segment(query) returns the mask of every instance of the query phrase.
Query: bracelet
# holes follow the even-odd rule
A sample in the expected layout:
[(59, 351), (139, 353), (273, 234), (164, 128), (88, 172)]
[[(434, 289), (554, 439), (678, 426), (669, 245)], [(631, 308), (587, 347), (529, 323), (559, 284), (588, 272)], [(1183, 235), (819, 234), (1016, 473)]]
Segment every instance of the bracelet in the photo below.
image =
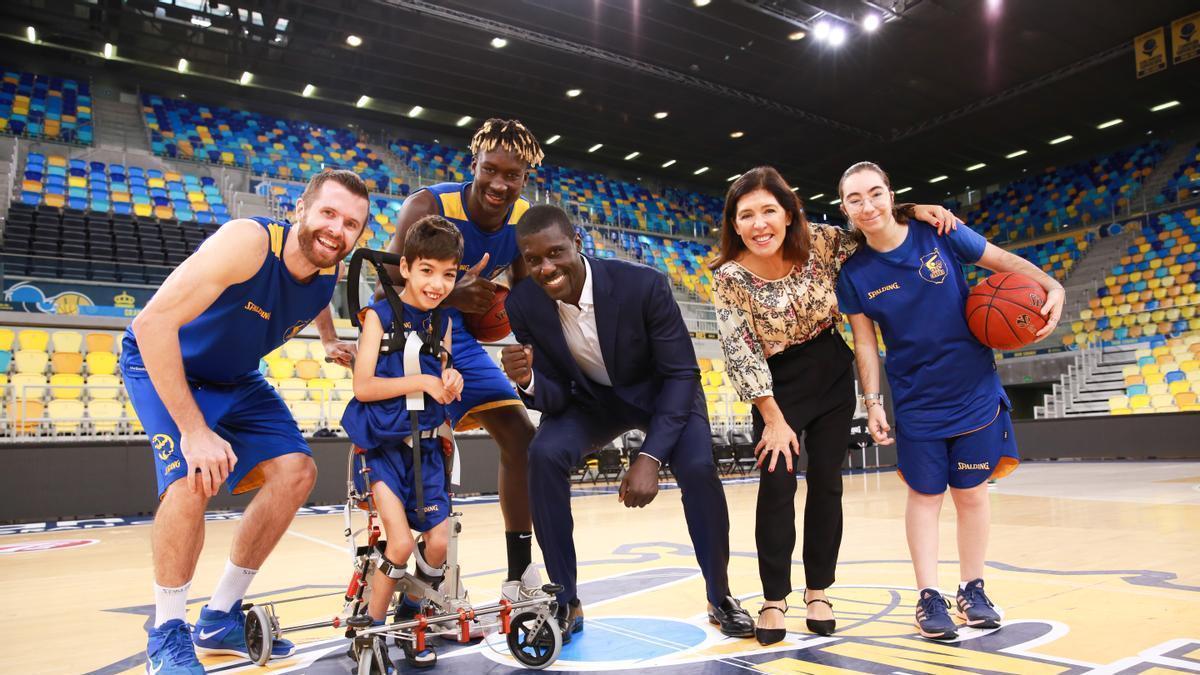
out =
[(884, 396), (880, 393), (877, 392), (873, 393), (865, 393), (860, 397), (865, 401), (875, 400), (882, 402)]
[(873, 406), (871, 405), (883, 406), (883, 403), (879, 400), (872, 399), (864, 401), (864, 407), (869, 408)]

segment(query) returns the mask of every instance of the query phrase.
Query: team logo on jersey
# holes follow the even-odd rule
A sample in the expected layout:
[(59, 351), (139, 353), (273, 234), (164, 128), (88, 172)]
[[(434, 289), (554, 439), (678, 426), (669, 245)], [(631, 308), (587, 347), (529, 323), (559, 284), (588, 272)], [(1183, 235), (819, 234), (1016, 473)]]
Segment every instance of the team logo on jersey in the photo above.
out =
[(300, 332), (308, 325), (309, 321), (299, 321), (287, 330), (284, 336), (284, 341), (289, 340), (296, 336)]
[(940, 253), (939, 249), (935, 248), (933, 251), (921, 257), (921, 264), (919, 272), (922, 279), (935, 284), (940, 284), (946, 279), (946, 264)]
[(252, 301), (247, 301), (246, 305), (242, 308), (253, 313), (265, 320), (269, 320), (271, 315), (269, 311), (264, 310)]
[(152, 447), (157, 453), (159, 458), (165, 461), (172, 455), (175, 449), (175, 443), (172, 437), (166, 434), (155, 434), (151, 440)]
[(894, 282), (872, 291), (868, 292), (867, 299), (871, 300), (880, 295), (889, 291), (899, 290), (900, 286), (899, 282)]

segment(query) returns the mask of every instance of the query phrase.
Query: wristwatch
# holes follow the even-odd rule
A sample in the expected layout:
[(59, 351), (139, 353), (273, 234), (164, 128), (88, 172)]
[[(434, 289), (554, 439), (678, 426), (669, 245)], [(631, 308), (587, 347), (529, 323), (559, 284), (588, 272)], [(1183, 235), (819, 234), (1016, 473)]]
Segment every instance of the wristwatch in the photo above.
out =
[(875, 393), (865, 393), (861, 396), (864, 406), (868, 407), (873, 403), (883, 406), (883, 395), (877, 392)]

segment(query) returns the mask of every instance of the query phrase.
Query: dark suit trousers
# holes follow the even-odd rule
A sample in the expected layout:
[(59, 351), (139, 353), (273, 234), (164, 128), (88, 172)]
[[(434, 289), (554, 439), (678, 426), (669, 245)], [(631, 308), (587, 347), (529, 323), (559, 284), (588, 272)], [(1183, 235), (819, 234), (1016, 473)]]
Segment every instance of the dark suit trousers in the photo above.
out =
[[(576, 599), (576, 558), (570, 497), (570, 473), (583, 456), (625, 432), (636, 428), (645, 429), (651, 419), (647, 411), (633, 409), (607, 388), (593, 383), (590, 387), (598, 393), (595, 400), (582, 401), (558, 415), (544, 415), (529, 449), (530, 492), (534, 529), (551, 581), (564, 587), (558, 598), (560, 603)], [(677, 443), (663, 460), (670, 466), (681, 489), (685, 520), (706, 585), (707, 599), (718, 605), (728, 593), (729, 523), (727, 504), (712, 456), (709, 423), (702, 407), (694, 410)], [(697, 390), (697, 403), (702, 404), (702, 394)]]

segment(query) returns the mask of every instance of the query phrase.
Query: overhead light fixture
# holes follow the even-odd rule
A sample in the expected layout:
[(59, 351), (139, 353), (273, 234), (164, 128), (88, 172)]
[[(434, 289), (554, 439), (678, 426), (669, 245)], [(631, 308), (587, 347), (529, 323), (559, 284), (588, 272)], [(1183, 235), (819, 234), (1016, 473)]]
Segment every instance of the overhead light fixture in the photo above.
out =
[(708, 171), (709, 167), (705, 166), (701, 167), (693, 172), (693, 175), (699, 175), (704, 173)]
[(743, 131), (737, 130), (729, 134), (730, 138), (737, 139), (741, 138), (745, 135)]
[(661, 168), (667, 168), (671, 166), (676, 163), (676, 159), (670, 159), (661, 165)]
[(909, 187), (905, 187), (900, 189), (895, 192), (895, 194), (902, 194), (910, 191), (913, 189), (910, 185)]
[(199, 27), (206, 28), (210, 27), (212, 24), (211, 20), (207, 17), (193, 14), (190, 18), (190, 23)]
[(111, 59), (115, 56), (116, 52), (116, 47), (111, 43), (105, 43), (103, 50), (103, 55), (105, 59)]
[(804, 30), (798, 30), (791, 33), (787, 36), (788, 40), (793, 41), (798, 41), (803, 39), (808, 35)]
[(177, 72), (184, 73), (188, 72), (189, 64), (188, 60), (184, 58), (180, 58), (177, 64)]
[(1119, 118), (1117, 118), (1098, 124), (1096, 128), (1101, 130), (1115, 126), (1123, 123), (1123, 119)]
[(574, 88), (566, 91), (566, 96), (573, 98), (577, 97), (582, 94), (582, 89)]
[(726, 182), (731, 182), (737, 179), (742, 175), (740, 174), (734, 174), (728, 177), (727, 176)]
[(693, 0), (693, 5), (696, 7), (704, 7), (710, 4), (711, 0)]
[(545, 141), (544, 145), (549, 145), (554, 143), (561, 139), (561, 135), (555, 134)]
[(970, 172), (986, 167), (986, 163), (977, 163), (970, 166), (966, 168), (966, 171)]
[[(1151, 112), (1157, 112), (1171, 108), (1181, 105), (1180, 101), (1176, 100), (1172, 100), (1157, 105), (1150, 108)], [(30, 28), (29, 30), (31, 31), (34, 29)], [(33, 41), (33, 38), (30, 39)]]
[(499, 37), (495, 37), (490, 41), (490, 45), (494, 48), (499, 49), (503, 48), (507, 46), (508, 42), (505, 38)]
[(869, 33), (876, 31), (881, 26), (881, 18), (876, 14), (873, 13), (866, 15), (862, 22), (863, 30)]
[(424, 110), (422, 106), (419, 105), (415, 105), (409, 110), (408, 115), (410, 117), (417, 117), (421, 115)]
[(28, 41), (32, 43), (37, 41), (37, 32), (34, 26), (28, 26), (26, 29), (26, 33)]
[(244, 71), (239, 79), (239, 83), (242, 85), (246, 85), (250, 84), (253, 78), (253, 74), (248, 71)]
[(839, 198), (829, 202), (830, 205), (837, 205), (841, 203), (841, 199)]
[(798, 187), (793, 187), (792, 186), (791, 191), (796, 192), (800, 191)]
[(462, 116), (456, 123), (456, 127), (462, 127), (467, 125), (473, 120), (473, 116)]
[(589, 153), (593, 153), (603, 147), (603, 143), (597, 143), (589, 148), (587, 152)]
[(356, 35), (348, 35), (346, 39), (347, 44), (352, 47), (356, 47), (361, 46), (363, 42), (362, 38)]
[(829, 36), (832, 27), (828, 21), (821, 21), (816, 24), (813, 30), (814, 37), (819, 41), (825, 41)]
[(825, 196), (825, 193), (817, 193), (819, 194), (812, 195), (809, 199), (811, 200), (815, 200)]
[(1012, 159), (1027, 154), (1028, 151), (1024, 149), (1019, 149), (1021, 150), (1014, 151), (1005, 155), (1006, 159)]
[(667, 118), (669, 114), (667, 111), (661, 111), (654, 113), (653, 118), (660, 120)]
[(302, 92), (302, 96), (306, 97), (310, 97), (314, 93), (316, 89), (314, 85), (310, 83), (311, 84), (306, 84)]
[(640, 155), (640, 151), (633, 151), (628, 154), (623, 158), (626, 160), (631, 160), (635, 158)]
[(929, 180), (930, 183), (937, 183), (948, 179), (948, 175), (940, 175)]
[(844, 28), (840, 26), (836, 26), (831, 29), (828, 37), (828, 41), (830, 45), (835, 47), (840, 46), (845, 42), (847, 36)]
[(1067, 141), (1073, 139), (1073, 136), (1068, 134), (1051, 140), (1050, 139), (1049, 144), (1054, 145), (1062, 143)]
[(365, 107), (371, 100), (371, 96), (365, 95), (360, 96), (356, 103), (356, 107), (360, 108)]

